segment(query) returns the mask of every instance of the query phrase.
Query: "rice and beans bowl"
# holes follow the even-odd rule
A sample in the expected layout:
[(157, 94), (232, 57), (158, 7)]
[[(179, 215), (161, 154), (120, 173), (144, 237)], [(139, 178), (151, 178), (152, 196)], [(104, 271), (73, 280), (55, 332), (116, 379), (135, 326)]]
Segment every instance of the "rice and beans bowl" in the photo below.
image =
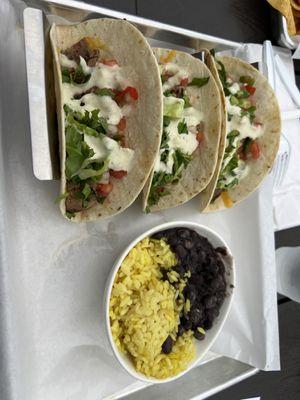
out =
[(136, 370), (148, 377), (159, 379), (166, 379), (177, 375), (186, 369), (196, 356), (195, 339), (201, 340), (205, 339), (205, 332), (212, 327), (214, 320), (218, 315), (226, 294), (225, 268), (223, 259), (226, 255), (225, 248), (214, 248), (207, 239), (191, 229), (185, 228), (171, 228), (157, 233), (140, 241), (128, 254), (119, 268), (113, 284), (109, 307), (110, 326), (113, 339), (118, 349), (129, 356), (133, 363)]

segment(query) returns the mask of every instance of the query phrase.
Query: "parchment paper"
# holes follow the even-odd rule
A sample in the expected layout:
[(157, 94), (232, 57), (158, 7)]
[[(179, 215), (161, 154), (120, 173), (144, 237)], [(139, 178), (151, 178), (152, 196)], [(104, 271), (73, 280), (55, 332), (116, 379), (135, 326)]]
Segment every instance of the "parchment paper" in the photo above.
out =
[(93, 223), (77, 225), (63, 219), (54, 200), (58, 192), (58, 182), (43, 182), (35, 179), (32, 172), (23, 35), (19, 17), (21, 8), (14, 9), (8, 0), (0, 2), (1, 20), (0, 29), (1, 39), (1, 178), (0, 182), (1, 250), (1, 338), (5, 365), (7, 389), (13, 399), (32, 400), (98, 400), (123, 389), (129, 385), (136, 385), (133, 379), (124, 372), (113, 357), (105, 335), (102, 302), (106, 278), (116, 256), (136, 235), (157, 224), (167, 221), (182, 219), (200, 222), (214, 229), (222, 235), (231, 247), (236, 260), (237, 282), (232, 310), (222, 332), (212, 350), (265, 370), (279, 369), (278, 331), (272, 210), (272, 182), (268, 177), (259, 191), (238, 206), (217, 214), (202, 215), (197, 212), (197, 199), (173, 210), (146, 216), (142, 214), (140, 199), (127, 211), (117, 217)]

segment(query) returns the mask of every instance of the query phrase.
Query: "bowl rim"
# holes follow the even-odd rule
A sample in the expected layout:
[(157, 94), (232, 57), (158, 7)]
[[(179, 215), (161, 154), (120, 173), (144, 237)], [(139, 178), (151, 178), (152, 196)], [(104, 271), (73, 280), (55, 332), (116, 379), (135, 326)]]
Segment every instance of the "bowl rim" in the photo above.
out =
[[(155, 226), (145, 231), (139, 235), (125, 247), (125, 248), (116, 259), (107, 279), (104, 296), (105, 319), (106, 331), (109, 341), (115, 357), (128, 374), (140, 381), (151, 383), (167, 383), (172, 381), (181, 377), (191, 370), (204, 356), (210, 349), (219, 335), (223, 327), (231, 309), (232, 304), (236, 285), (236, 280), (235, 261), (230, 248), (225, 240), (213, 229), (197, 222), (180, 220), (176, 221), (166, 222)], [(228, 294), (229, 300), (227, 303), (227, 307), (219, 323), (219, 326), (212, 338), (210, 343), (200, 356), (196, 357), (185, 370), (170, 378), (160, 379), (148, 377), (137, 371), (129, 369), (120, 354), (121, 354), (114, 341), (111, 330), (109, 314), (109, 307), (112, 288), (117, 273), (124, 260), (132, 248), (143, 239), (157, 232), (174, 227), (185, 227), (201, 231), (203, 236), (208, 233), (215, 237), (226, 249), (228, 254), (231, 258), (231, 270), (230, 275), (233, 287)]]

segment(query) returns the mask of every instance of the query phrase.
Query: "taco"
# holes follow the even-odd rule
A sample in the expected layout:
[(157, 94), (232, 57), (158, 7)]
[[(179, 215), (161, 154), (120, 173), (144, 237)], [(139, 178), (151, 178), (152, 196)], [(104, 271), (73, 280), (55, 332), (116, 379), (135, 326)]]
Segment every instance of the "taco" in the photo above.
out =
[(257, 188), (271, 169), (279, 147), (281, 126), (279, 106), (274, 92), (263, 75), (248, 63), (236, 58), (225, 56), (214, 58), (207, 52), (206, 62), (216, 79), (219, 87), (223, 94), (223, 126), (220, 143), (218, 160), (215, 173), (209, 185), (200, 195), (200, 210), (207, 212), (229, 208), (243, 200)]
[(75, 222), (93, 220), (114, 215), (126, 209), (136, 198), (142, 189), (153, 167), (161, 137), (162, 113), (162, 102), (160, 76), (155, 58), (150, 47), (140, 32), (125, 20), (103, 19), (85, 21), (77, 25), (60, 26), (52, 25), (50, 36), (54, 57), (55, 76), (60, 142), (61, 168), (61, 185), (60, 210), (64, 216)]
[(159, 152), (156, 158), (155, 165), (143, 191), (143, 207), (147, 213), (177, 206), (189, 200), (198, 194), (207, 186), (213, 175), (217, 161), (221, 122), (221, 114), (220, 95), (216, 84), (211, 73), (204, 63), (188, 54), (178, 51), (156, 48), (154, 52), (160, 69), (162, 83), (164, 108), (163, 129)]

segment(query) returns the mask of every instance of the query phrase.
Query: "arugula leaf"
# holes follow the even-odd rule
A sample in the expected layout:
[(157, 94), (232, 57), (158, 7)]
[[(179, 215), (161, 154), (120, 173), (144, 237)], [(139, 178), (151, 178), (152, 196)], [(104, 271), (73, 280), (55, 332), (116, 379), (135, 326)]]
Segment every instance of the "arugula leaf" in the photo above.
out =
[(214, 58), (215, 56), (215, 50), (213, 47), (210, 51), (210, 53)]
[(180, 134), (187, 134), (188, 132), (187, 125), (184, 119), (183, 120), (179, 122), (177, 127), (179, 135)]
[(109, 96), (113, 98), (115, 97), (115, 94), (113, 90), (108, 88), (104, 88), (100, 89), (97, 89), (95, 93), (100, 96)]
[(194, 77), (190, 83), (188, 83), (188, 86), (196, 86), (200, 88), (201, 87), (207, 84), (209, 80), (209, 77), (205, 77), (201, 78)]

